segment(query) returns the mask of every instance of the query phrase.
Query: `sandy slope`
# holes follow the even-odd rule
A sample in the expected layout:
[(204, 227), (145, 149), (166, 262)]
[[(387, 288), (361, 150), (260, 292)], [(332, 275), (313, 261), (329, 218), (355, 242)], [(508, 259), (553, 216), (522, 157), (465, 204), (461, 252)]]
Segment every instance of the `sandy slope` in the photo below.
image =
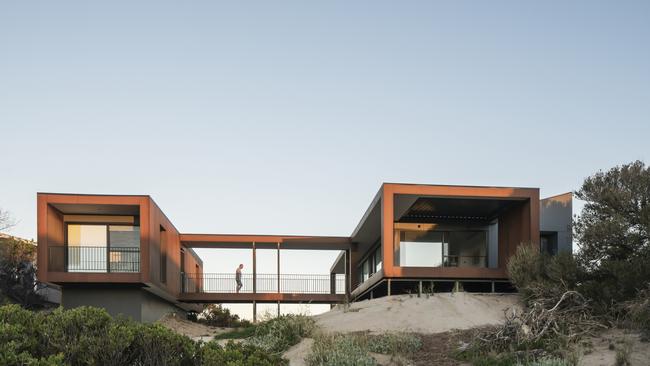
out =
[(352, 303), (347, 310), (340, 306), (326, 313), (321, 314), (314, 317), (318, 324), (323, 330), (333, 332), (345, 332), (368, 331), (376, 333), (390, 331), (407, 331), (427, 334), (444, 332), (454, 329), (466, 329), (489, 325), (498, 324), (504, 320), (504, 310), (518, 306), (518, 294), (475, 294), (461, 293), (446, 293), (434, 294), (428, 298), (424, 296), (420, 297), (407, 295), (386, 297), (377, 299)]
[(628, 332), (618, 329), (611, 329), (598, 336), (589, 338), (582, 341), (580, 349), (582, 356), (579, 363), (580, 366), (610, 366), (616, 364), (616, 357), (617, 349), (622, 348), (625, 341), (631, 342), (632, 346), (629, 361), (631, 366), (650, 365), (650, 345), (646, 342), (641, 342), (641, 336), (635, 332)]
[[(352, 332), (369, 331), (375, 333), (408, 331), (424, 334), (441, 333), (456, 329), (466, 329), (502, 323), (505, 310), (519, 307), (517, 294), (501, 294), (441, 293), (428, 297), (424, 296), (420, 297), (407, 295), (386, 297), (354, 303), (347, 309), (340, 305), (328, 312), (313, 317), (322, 330), (328, 332)], [(289, 360), (291, 366), (305, 366), (304, 359), (309, 353), (313, 339), (305, 339), (285, 353), (284, 357)], [(374, 355), (381, 365), (393, 365), (389, 356)]]
[(200, 340), (207, 341), (212, 339), (215, 335), (231, 330), (228, 328), (222, 328), (212, 327), (202, 324), (186, 320), (174, 313), (171, 313), (158, 320), (157, 323), (164, 325), (164, 326), (173, 330), (180, 334), (186, 335), (194, 340)]

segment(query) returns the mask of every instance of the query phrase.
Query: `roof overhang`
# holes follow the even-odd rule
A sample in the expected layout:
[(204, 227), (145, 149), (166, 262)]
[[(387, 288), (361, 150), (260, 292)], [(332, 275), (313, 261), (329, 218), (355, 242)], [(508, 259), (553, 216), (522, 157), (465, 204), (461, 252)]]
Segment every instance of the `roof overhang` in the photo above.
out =
[(180, 234), (180, 241), (185, 247), (194, 248), (252, 248), (254, 243), (256, 248), (263, 249), (277, 249), (279, 244), (280, 249), (315, 250), (345, 250), (350, 249), (351, 241), (349, 237), (319, 236), (292, 236), (270, 235), (246, 235), (224, 234)]

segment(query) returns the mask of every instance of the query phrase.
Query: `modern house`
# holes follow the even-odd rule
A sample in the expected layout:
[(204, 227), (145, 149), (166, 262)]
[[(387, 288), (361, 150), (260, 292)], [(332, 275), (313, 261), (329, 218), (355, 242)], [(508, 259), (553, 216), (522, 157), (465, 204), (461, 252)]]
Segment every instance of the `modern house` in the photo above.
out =
[[(470, 291), (511, 291), (505, 265), (520, 243), (535, 243), (550, 254), (572, 249), (571, 239), (572, 197), (570, 193), (540, 200), (538, 188), (483, 187), (384, 183), (352, 234), (344, 237), (314, 236), (192, 234), (180, 233), (149, 196), (60, 194), (38, 193), (38, 276), (41, 281), (55, 283), (63, 288), (63, 306), (91, 305), (104, 307), (114, 314), (122, 313), (137, 320), (151, 321), (174, 309), (194, 310), (197, 304), (239, 302), (256, 304), (261, 303), (336, 303), (406, 292), (465, 290)], [(237, 292), (234, 273), (220, 274), (203, 273), (203, 263), (192, 248), (246, 248), (251, 250), (253, 263), (252, 273), (242, 275), (243, 289)], [(328, 274), (297, 275), (279, 273), (280, 250), (330, 250), (340, 252)], [(257, 249), (272, 249), (278, 252), (278, 273), (256, 273), (256, 253)]]

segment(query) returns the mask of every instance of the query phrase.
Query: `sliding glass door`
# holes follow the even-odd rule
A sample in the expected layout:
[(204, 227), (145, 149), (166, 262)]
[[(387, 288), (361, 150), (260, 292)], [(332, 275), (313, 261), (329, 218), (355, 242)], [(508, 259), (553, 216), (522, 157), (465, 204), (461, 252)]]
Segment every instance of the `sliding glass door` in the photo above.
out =
[(399, 230), (399, 265), (405, 267), (487, 267), (488, 234), (487, 230), (473, 230), (439, 231)]
[(138, 226), (91, 224), (67, 224), (67, 272), (140, 272), (140, 231)]

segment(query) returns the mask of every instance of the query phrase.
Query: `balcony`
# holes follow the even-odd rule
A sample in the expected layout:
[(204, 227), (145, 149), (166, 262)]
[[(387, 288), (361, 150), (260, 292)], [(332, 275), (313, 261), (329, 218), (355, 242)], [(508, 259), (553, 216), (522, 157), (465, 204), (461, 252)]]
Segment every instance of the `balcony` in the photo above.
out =
[(136, 247), (118, 247), (96, 246), (56, 246), (54, 247), (49, 247), (48, 267), (50, 272), (94, 273), (140, 273), (140, 248)]

